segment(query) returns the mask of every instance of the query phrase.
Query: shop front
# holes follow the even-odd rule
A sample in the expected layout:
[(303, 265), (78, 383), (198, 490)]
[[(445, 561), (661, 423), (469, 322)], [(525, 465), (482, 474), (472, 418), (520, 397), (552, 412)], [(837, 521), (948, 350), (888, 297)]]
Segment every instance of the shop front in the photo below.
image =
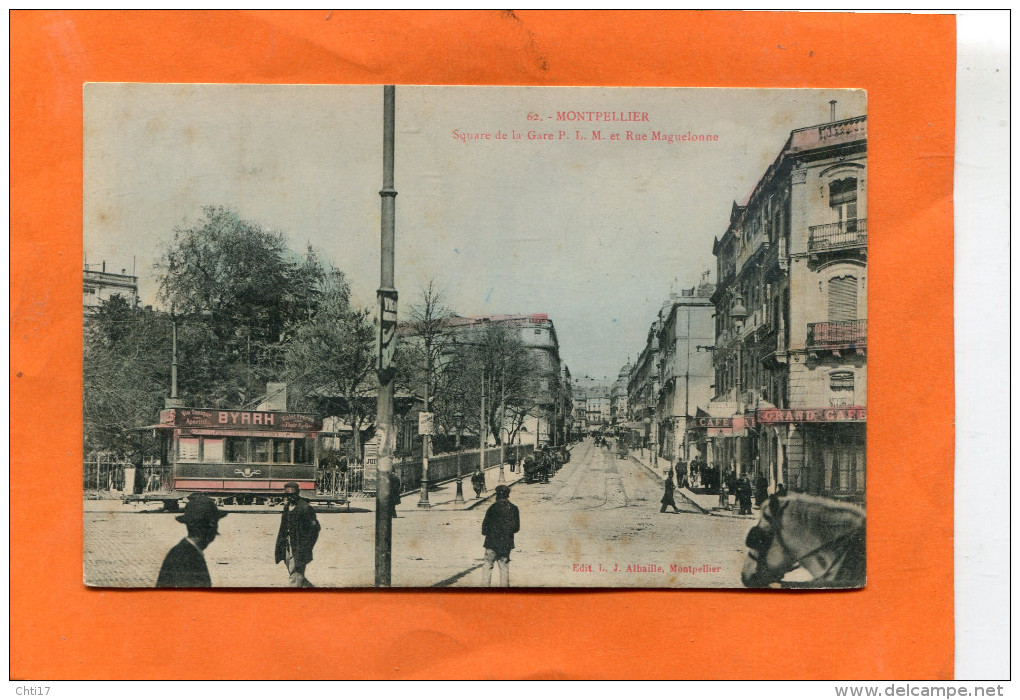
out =
[(773, 409), (758, 410), (756, 418), (762, 435), (760, 461), (769, 476), (771, 491), (781, 483), (790, 490), (864, 504), (866, 491), (866, 406), (841, 408)]

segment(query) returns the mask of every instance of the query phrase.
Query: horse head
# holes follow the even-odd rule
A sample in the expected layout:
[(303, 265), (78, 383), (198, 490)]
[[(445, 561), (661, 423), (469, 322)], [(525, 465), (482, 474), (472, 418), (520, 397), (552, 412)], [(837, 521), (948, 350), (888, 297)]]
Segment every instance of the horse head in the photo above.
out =
[(741, 576), (743, 584), (748, 587), (764, 587), (780, 582), (789, 571), (801, 566), (813, 576), (812, 585), (819, 587), (848, 588), (864, 586), (865, 580), (865, 512), (855, 505), (802, 494), (792, 494), (788, 496), (771, 496), (763, 507), (761, 520), (749, 531), (745, 541), (749, 551)]

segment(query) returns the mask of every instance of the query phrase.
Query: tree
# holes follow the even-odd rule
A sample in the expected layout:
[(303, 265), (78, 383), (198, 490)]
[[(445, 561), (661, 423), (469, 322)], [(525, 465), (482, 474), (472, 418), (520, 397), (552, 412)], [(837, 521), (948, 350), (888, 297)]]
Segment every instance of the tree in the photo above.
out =
[(353, 307), (351, 303), (349, 285), (342, 271), (332, 268), (326, 272), (316, 310), (294, 329), (283, 347), (284, 369), (283, 376), (294, 389), (295, 405), (325, 415), (340, 415), (347, 419), (352, 427), (355, 453), (359, 460), (361, 456), (360, 431), (374, 419), (376, 406), (375, 363), (375, 327), (370, 310)]
[(282, 345), (294, 327), (308, 319), (317, 309), (327, 270), (310, 247), (303, 258), (287, 249), (283, 234), (243, 220), (235, 213), (219, 206), (208, 206), (203, 209), (203, 220), (189, 228), (175, 228), (173, 240), (156, 264), (162, 299), (179, 318), (195, 320), (201, 318), (218, 344), (217, 352), (205, 356), (206, 360), (219, 362), (216, 394), (227, 405), (243, 405), (262, 395), (266, 382), (277, 379), (283, 366)]
[(137, 429), (155, 421), (168, 393), (171, 361), (170, 320), (164, 313), (132, 306), (122, 296), (116, 295), (101, 303), (97, 310), (85, 317), (83, 369), (83, 435), (85, 452), (107, 452), (139, 461), (156, 449), (157, 444), (150, 432)]
[(459, 337), (456, 342), (456, 367), (451, 394), (462, 396), (465, 416), (480, 416), (481, 409), (480, 402), (483, 386), (486, 398), (485, 417), (487, 428), (496, 438), (498, 444), (511, 440), (528, 413), (534, 406), (537, 368), (514, 326), (494, 324), (486, 326), (469, 339)]
[[(447, 390), (449, 382), (450, 347), (449, 319), (454, 313), (445, 306), (445, 294), (435, 286), (434, 281), (430, 279), (420, 292), (420, 300), (411, 306), (410, 317), (407, 327), (414, 342), (405, 344), (405, 356), (410, 374), (408, 378), (412, 385), (420, 387), (424, 394), (424, 411), (429, 412), (439, 408), (447, 409), (451, 403)], [(444, 414), (445, 422), (448, 426), (449, 417)]]

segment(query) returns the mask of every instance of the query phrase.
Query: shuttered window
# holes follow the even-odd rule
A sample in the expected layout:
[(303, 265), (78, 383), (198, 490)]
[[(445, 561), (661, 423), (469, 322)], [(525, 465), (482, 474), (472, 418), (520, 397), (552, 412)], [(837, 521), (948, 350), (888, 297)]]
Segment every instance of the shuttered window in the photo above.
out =
[(854, 388), (854, 377), (853, 372), (847, 371), (839, 371), (830, 373), (830, 389), (835, 392), (838, 391), (848, 391), (852, 392)]
[(851, 202), (856, 202), (857, 198), (857, 182), (855, 178), (848, 178), (840, 180), (836, 180), (830, 183), (830, 206), (834, 207)]
[(857, 180), (853, 178), (846, 178), (841, 180), (837, 180), (830, 183), (830, 195), (829, 199), (830, 205), (836, 216), (836, 220), (841, 226), (841, 231), (852, 232), (857, 231)]
[(830, 322), (857, 320), (857, 279), (851, 275), (829, 279), (828, 315)]

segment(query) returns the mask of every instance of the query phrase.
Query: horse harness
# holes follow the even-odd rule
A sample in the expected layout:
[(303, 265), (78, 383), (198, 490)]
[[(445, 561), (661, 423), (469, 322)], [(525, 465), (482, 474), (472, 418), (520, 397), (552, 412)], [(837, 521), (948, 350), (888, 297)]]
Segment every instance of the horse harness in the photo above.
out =
[[(820, 584), (826, 582), (831, 582), (840, 573), (842, 565), (852, 550), (851, 543), (856, 539), (865, 536), (865, 525), (861, 525), (834, 539), (823, 543), (807, 553), (795, 558), (795, 565), (787, 571), (791, 571), (803, 566), (803, 562), (820, 553), (827, 548), (833, 548), (838, 554), (822, 573), (813, 579), (812, 584)], [(745, 542), (746, 546), (764, 555), (774, 540), (778, 540), (781, 547), (789, 554), (793, 553), (777, 528), (771, 527), (770, 532), (765, 532), (759, 525), (755, 525), (748, 533)], [(765, 520), (772, 526), (772, 518), (767, 516)]]

